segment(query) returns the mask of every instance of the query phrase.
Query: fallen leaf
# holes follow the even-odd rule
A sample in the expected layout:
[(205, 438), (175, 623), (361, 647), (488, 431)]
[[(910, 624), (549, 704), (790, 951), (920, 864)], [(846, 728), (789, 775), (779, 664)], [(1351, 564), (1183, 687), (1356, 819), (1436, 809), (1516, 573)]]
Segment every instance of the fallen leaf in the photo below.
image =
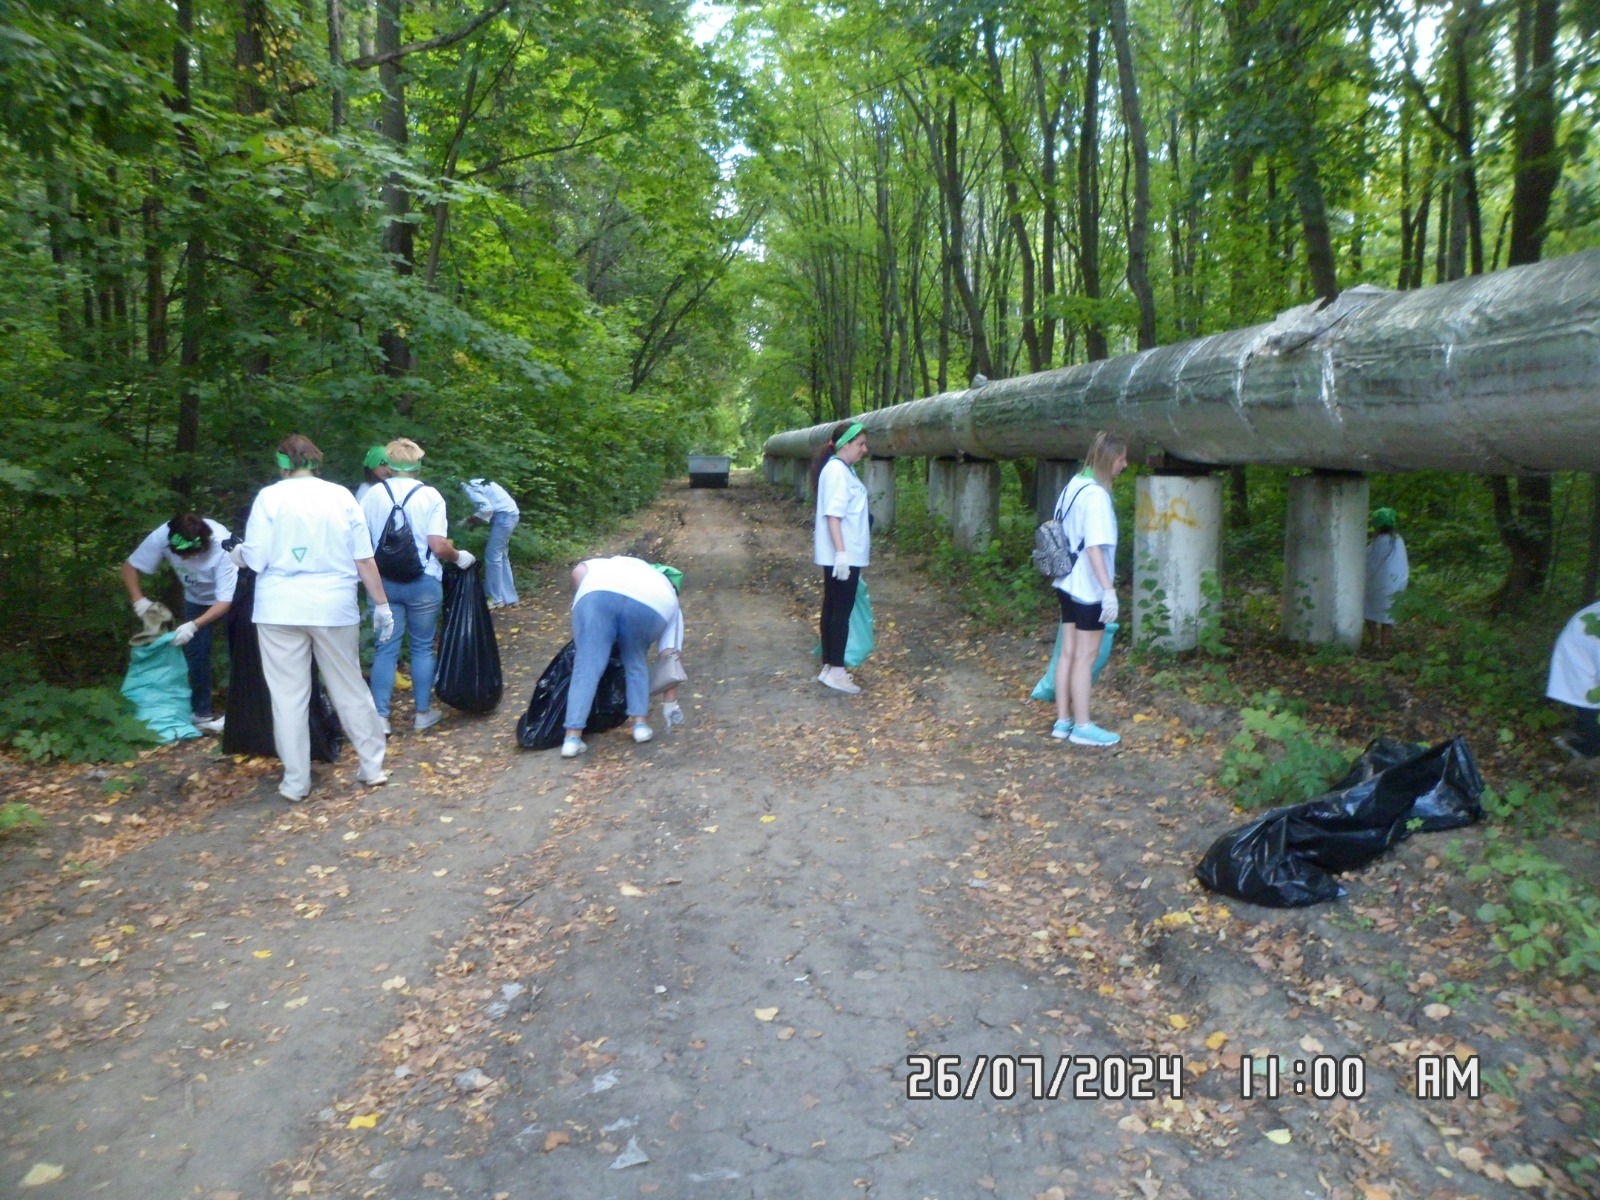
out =
[(448, 869), (440, 869), (433, 872), (432, 873), (435, 878), (442, 878), (448, 874)]
[(1286, 1145), (1291, 1142), (1292, 1136), (1289, 1130), (1284, 1128), (1280, 1128), (1266, 1131), (1265, 1136), (1267, 1139), (1277, 1145)]
[(1426, 1016), (1434, 1020), (1441, 1020), (1451, 1015), (1452, 1010), (1450, 1006), (1442, 1003), (1433, 1003), (1424, 1007), (1423, 1011)]
[(759, 1020), (765, 1022), (770, 1022), (775, 1018), (779, 1011), (779, 1007), (772, 1007), (768, 1008), (761, 1008), (754, 1010), (754, 1016)]
[(1167, 1019), (1170, 1026), (1177, 1030), (1186, 1030), (1189, 1026), (1189, 1022), (1187, 1018), (1181, 1014), (1170, 1014)]
[(407, 979), (403, 976), (395, 976), (382, 982), (382, 990), (389, 991), (402, 989), (406, 987)]
[(766, 824), (775, 822), (777, 818), (774, 814), (767, 814), (760, 817), (760, 823)]
[(625, 897), (642, 897), (646, 893), (634, 885), (624, 883), (619, 888), (619, 894)]
[(1517, 1164), (1507, 1169), (1506, 1174), (1507, 1180), (1517, 1187), (1526, 1189), (1540, 1186), (1545, 1182), (1545, 1178), (1540, 1168), (1533, 1164)]
[(1143, 1134), (1148, 1132), (1148, 1126), (1140, 1117), (1134, 1114), (1129, 1114), (1118, 1120), (1118, 1128), (1126, 1132), (1137, 1134)]
[(1378, 1185), (1361, 1183), (1362, 1200), (1393, 1200), (1393, 1194), (1388, 1188)]
[(309, 1000), (308, 996), (302, 995), (286, 1002), (283, 1006), (287, 1009), (296, 1009), (304, 1006)]
[(701, 827), (701, 831), (706, 833), (713, 834), (717, 832), (719, 827), (716, 825), (709, 825), (711, 826)]
[(1323, 1044), (1317, 1039), (1309, 1034), (1301, 1038), (1298, 1044), (1302, 1050), (1309, 1054), (1321, 1054), (1324, 1049)]
[(563, 1131), (550, 1131), (545, 1138), (543, 1149), (547, 1153), (561, 1146), (570, 1144), (570, 1135)]
[(347, 1125), (348, 1129), (371, 1129), (376, 1127), (378, 1119), (378, 1113), (369, 1113), (351, 1118)]
[(40, 1162), (34, 1165), (20, 1182), (22, 1187), (36, 1187), (51, 1183), (61, 1178), (64, 1173), (64, 1166)]
[(253, 957), (264, 960), (272, 956), (272, 950), (257, 950), (253, 952)]
[(1220, 1049), (1229, 1039), (1229, 1035), (1221, 1031), (1216, 1031), (1208, 1036), (1205, 1043), (1208, 1049), (1215, 1051)]

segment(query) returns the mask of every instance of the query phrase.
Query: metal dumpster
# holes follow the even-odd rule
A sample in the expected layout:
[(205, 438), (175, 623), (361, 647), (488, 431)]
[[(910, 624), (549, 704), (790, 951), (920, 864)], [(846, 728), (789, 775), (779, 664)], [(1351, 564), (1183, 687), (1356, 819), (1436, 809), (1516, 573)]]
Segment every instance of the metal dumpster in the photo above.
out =
[(703, 487), (724, 488), (728, 486), (731, 461), (730, 456), (720, 455), (688, 455), (688, 469), (691, 487)]

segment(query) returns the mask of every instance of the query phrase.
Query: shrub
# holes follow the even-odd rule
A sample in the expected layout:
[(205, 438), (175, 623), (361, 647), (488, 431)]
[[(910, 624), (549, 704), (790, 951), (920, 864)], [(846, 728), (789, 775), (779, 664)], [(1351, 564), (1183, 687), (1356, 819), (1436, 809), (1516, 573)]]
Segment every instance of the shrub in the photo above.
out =
[(1252, 697), (1252, 705), (1240, 711), (1244, 727), (1223, 752), (1219, 782), (1235, 790), (1236, 803), (1248, 810), (1302, 802), (1321, 794), (1348, 769), (1347, 751), (1330, 730), (1308, 722), (1285, 706), (1281, 696), (1273, 693)]
[(0, 698), (0, 742), (12, 746), (34, 761), (61, 759), (76, 763), (126, 760), (158, 740), (134, 714), (131, 704), (118, 691), (104, 687), (68, 689), (36, 681), (8, 689)]

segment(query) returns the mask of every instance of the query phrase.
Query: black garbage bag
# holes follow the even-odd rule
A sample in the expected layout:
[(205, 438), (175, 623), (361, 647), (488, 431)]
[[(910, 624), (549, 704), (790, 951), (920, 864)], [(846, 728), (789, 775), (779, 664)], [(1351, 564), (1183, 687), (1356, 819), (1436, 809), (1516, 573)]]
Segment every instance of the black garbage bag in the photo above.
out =
[[(520, 745), (525, 749), (542, 750), (559, 746), (563, 740), (566, 709), (575, 656), (575, 645), (570, 640), (554, 658), (536, 683), (527, 710), (518, 720), (517, 734)], [(598, 685), (585, 730), (590, 733), (605, 731), (623, 724), (627, 719), (626, 687), (623, 667), (619, 652), (613, 647), (610, 659)]]
[(1312, 801), (1273, 810), (1214, 841), (1196, 869), (1196, 877), (1211, 890), (1269, 907), (1301, 907), (1343, 897), (1347, 890), (1330, 876), (1366, 865), (1417, 829), (1433, 832), (1464, 826), (1481, 819), (1482, 778), (1463, 738), (1457, 737), (1426, 750), (1384, 738), (1375, 739), (1331, 791)]
[(483, 583), (483, 565), (476, 561), (467, 571), (446, 563), (445, 569), (442, 630), (434, 688), (436, 696), (454, 708), (471, 713), (489, 713), (499, 704), (503, 691), (503, 678), (497, 643)]
[[(232, 608), (227, 619), (230, 674), (221, 749), (227, 754), (276, 757), (270, 696), (262, 670), (259, 640), (252, 618), (257, 574), (249, 568), (240, 569)], [(316, 761), (331, 763), (337, 760), (343, 740), (342, 728), (314, 665), (308, 717), (311, 758)]]

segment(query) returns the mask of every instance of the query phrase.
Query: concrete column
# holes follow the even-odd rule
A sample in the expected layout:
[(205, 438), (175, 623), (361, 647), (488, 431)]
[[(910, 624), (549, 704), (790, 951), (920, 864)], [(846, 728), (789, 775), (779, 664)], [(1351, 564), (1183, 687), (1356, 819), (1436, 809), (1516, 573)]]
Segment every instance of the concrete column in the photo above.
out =
[(896, 492), (895, 459), (870, 457), (863, 465), (863, 480), (868, 490), (870, 515), (874, 534), (885, 533), (893, 529), (895, 520)]
[(1365, 575), (1365, 551), (1369, 482), (1364, 475), (1323, 472), (1290, 478), (1286, 518), (1285, 571), (1281, 624), (1286, 638), (1318, 644), (1338, 643), (1355, 649), (1361, 641)]
[(1208, 615), (1202, 582), (1208, 572), (1217, 581), (1221, 556), (1223, 480), (1215, 475), (1198, 476), (1151, 474), (1137, 478), (1131, 607), (1132, 641), (1173, 650), (1194, 649), (1203, 617)]
[(1082, 467), (1078, 460), (1056, 460), (1038, 459), (1036, 465), (1037, 520), (1042, 523), (1053, 516), (1055, 503), (1072, 475)]
[(941, 518), (948, 524), (954, 524), (955, 508), (955, 478), (956, 460), (951, 458), (929, 458), (927, 462), (927, 504), (929, 514), (936, 518)]
[(983, 551), (994, 537), (998, 526), (1000, 479), (1000, 464), (992, 461), (963, 461), (955, 464), (952, 529), (952, 539), (955, 545), (970, 552)]
[(796, 499), (803, 503), (810, 502), (814, 497), (810, 475), (810, 464), (808, 460), (790, 459), (792, 472), (791, 483)]

